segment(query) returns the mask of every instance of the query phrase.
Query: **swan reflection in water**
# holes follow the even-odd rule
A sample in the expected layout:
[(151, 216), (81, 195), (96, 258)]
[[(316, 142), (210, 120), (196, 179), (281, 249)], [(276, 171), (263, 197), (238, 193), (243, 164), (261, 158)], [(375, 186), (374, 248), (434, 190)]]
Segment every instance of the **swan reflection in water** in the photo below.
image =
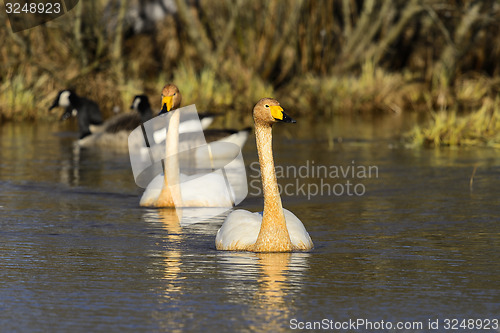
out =
[[(196, 233), (200, 233), (211, 240), (216, 228), (214, 224), (219, 225), (225, 217), (227, 210), (226, 208), (180, 208), (174, 209), (165, 208), (161, 209), (149, 209), (145, 211), (143, 218), (148, 224), (158, 231), (153, 233), (158, 250), (151, 253), (150, 257), (162, 259), (154, 261), (153, 273), (158, 273), (167, 284), (162, 286), (163, 292), (165, 298), (177, 297), (177, 292), (181, 292), (181, 283), (178, 281), (187, 278), (182, 275), (182, 269), (183, 249), (187, 248), (186, 244), (184, 228), (190, 227), (190, 233), (194, 228)], [(195, 223), (197, 227), (192, 227)]]
[(264, 331), (276, 331), (281, 330), (288, 325), (292, 311), (293, 303), (291, 299), (295, 294), (300, 293), (301, 282), (305, 273), (308, 269), (308, 258), (310, 254), (305, 252), (287, 253), (271, 253), (228, 252), (219, 254), (221, 265), (221, 270), (225, 279), (225, 291), (238, 303), (244, 302), (249, 305), (245, 318), (260, 318), (259, 321), (250, 322), (249, 330)]
[(185, 278), (180, 275), (182, 271), (181, 266), (182, 262), (181, 257), (182, 253), (180, 249), (180, 245), (183, 241), (182, 229), (180, 224), (180, 220), (182, 212), (170, 209), (160, 209), (156, 210), (149, 210), (143, 215), (144, 220), (154, 226), (159, 231), (152, 234), (156, 238), (155, 243), (158, 247), (154, 246), (158, 249), (148, 255), (153, 258), (150, 269), (153, 276), (160, 279), (166, 283), (160, 286), (164, 291), (161, 293), (167, 298), (171, 295), (177, 295), (181, 290), (181, 284), (177, 282)]
[[(184, 332), (189, 325), (193, 325), (192, 320), (186, 321), (184, 312), (179, 310), (193, 294), (193, 287), (196, 291), (197, 284), (190, 281), (194, 276), (195, 281), (205, 281), (203, 276), (210, 276), (215, 271), (199, 263), (204, 259), (205, 252), (199, 254), (199, 260), (189, 251), (200, 247), (196, 244), (188, 243), (193, 234), (200, 234), (202, 238), (207, 238), (207, 244), (212, 244), (213, 236), (227, 214), (227, 208), (182, 208), (172, 209), (164, 208), (162, 209), (148, 209), (144, 211), (143, 220), (149, 225), (150, 235), (154, 240), (154, 249), (148, 254), (150, 261), (148, 272), (152, 280), (157, 280), (153, 291), (157, 296), (156, 300), (158, 304), (155, 311), (151, 314), (161, 331), (170, 332)], [(226, 214), (218, 215), (225, 212)]]
[[(207, 281), (206, 287), (213, 290), (219, 288), (217, 299), (221, 302), (226, 302), (240, 306), (244, 305), (245, 318), (250, 318), (248, 324), (251, 330), (279, 331), (288, 325), (290, 318), (296, 311), (292, 299), (300, 292), (303, 278), (309, 268), (309, 252), (281, 253), (222, 252), (205, 246), (212, 246), (213, 236), (228, 212), (223, 213), (215, 217), (214, 208), (185, 208), (181, 209), (146, 209), (143, 219), (154, 229), (158, 231), (151, 234), (155, 239), (155, 250), (149, 255), (153, 258), (150, 268), (152, 277), (162, 282), (158, 285), (159, 303), (169, 307), (185, 301), (190, 297), (199, 293), (199, 280)], [(152, 315), (157, 319), (159, 324), (169, 328), (170, 332), (177, 324), (180, 329), (187, 328), (181, 319), (182, 314), (169, 311), (159, 311)], [(206, 264), (206, 255), (218, 257), (214, 265)], [(232, 320), (230, 311), (224, 313), (220, 320)], [(205, 209), (208, 219), (200, 219)], [(261, 318), (252, 322), (252, 318)], [(192, 238), (201, 239), (202, 243)]]

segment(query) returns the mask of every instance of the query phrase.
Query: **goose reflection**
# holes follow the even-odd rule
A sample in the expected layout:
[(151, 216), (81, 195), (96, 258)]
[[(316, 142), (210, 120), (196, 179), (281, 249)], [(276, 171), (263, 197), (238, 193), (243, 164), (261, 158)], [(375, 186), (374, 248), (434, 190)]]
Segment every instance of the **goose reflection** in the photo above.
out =
[(60, 175), (60, 181), (64, 184), (70, 186), (80, 186), (80, 157), (79, 150), (73, 148), (71, 153), (68, 158), (61, 159), (61, 165), (59, 173)]
[(104, 177), (102, 168), (100, 166), (105, 158), (106, 157), (98, 153), (81, 150), (78, 146), (73, 144), (71, 145), (61, 145), (61, 156), (59, 170), (59, 179), (61, 183), (71, 187), (80, 186), (82, 185), (89, 186), (100, 183)]

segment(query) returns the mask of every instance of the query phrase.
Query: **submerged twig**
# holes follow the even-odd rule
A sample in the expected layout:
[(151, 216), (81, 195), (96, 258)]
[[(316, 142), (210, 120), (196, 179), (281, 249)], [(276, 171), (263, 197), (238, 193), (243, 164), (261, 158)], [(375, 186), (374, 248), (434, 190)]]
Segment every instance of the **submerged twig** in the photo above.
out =
[(475, 164), (470, 178), (470, 191), (474, 190), (473, 189), (473, 185), (474, 177), (478, 166), (479, 165)]

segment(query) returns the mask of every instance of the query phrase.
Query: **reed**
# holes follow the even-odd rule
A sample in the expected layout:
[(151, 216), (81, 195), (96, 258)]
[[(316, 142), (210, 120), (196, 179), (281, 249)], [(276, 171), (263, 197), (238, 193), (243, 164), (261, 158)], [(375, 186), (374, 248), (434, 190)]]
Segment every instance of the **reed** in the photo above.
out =
[(459, 114), (457, 109), (432, 112), (430, 122), (425, 126), (416, 126), (409, 135), (412, 140), (412, 144), (418, 146), (424, 145), (437, 147), (442, 146), (488, 146), (496, 148), (500, 148), (500, 98), (498, 95), (495, 99), (485, 98), (481, 107), (476, 111), (466, 114)]
[[(175, 0), (178, 15), (170, 15), (155, 23), (151, 32), (132, 34), (127, 11), (147, 2), (136, 0), (121, 1), (80, 1), (77, 8), (57, 19), (35, 28), (14, 34), (9, 27), (0, 30), (0, 55), (4, 60), (0, 74), (0, 119), (19, 120), (56, 119), (46, 111), (57, 91), (68, 87), (97, 101), (107, 116), (116, 108), (127, 110), (133, 94), (145, 92), (153, 96), (165, 82), (174, 81), (183, 91), (187, 103), (197, 103), (200, 109), (228, 111), (247, 107), (263, 96), (275, 96), (299, 112), (312, 113), (317, 116), (328, 116), (339, 113), (398, 112), (429, 110), (479, 110), (484, 104), (484, 100), (498, 94), (499, 84), (489, 84), (500, 77), (500, 5), (497, 1), (466, 2), (425, 0), (301, 1), (195, 1)], [(0, 22), (7, 22), (6, 12), (0, 9)]]
[(342, 114), (383, 112), (400, 113), (404, 110), (409, 111), (415, 108), (424, 101), (425, 86), (414, 79), (411, 73), (391, 73), (375, 67), (372, 61), (368, 61), (362, 67), (360, 75), (342, 75), (323, 77), (309, 75), (299, 78), (292, 84), (278, 91), (278, 95), (284, 103), (292, 106), (298, 112), (331, 116), (335, 114)]

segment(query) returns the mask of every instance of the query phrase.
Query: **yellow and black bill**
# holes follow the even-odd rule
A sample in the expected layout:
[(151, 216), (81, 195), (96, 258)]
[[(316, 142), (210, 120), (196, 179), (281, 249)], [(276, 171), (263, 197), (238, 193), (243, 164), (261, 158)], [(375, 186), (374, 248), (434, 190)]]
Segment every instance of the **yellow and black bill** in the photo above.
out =
[(274, 119), (278, 121), (289, 123), (296, 123), (296, 121), (285, 113), (281, 106), (277, 105), (272, 105), (274, 106), (270, 106), (271, 110), (271, 114)]
[(173, 102), (173, 96), (162, 96), (162, 106), (160, 114), (166, 113), (172, 110)]

